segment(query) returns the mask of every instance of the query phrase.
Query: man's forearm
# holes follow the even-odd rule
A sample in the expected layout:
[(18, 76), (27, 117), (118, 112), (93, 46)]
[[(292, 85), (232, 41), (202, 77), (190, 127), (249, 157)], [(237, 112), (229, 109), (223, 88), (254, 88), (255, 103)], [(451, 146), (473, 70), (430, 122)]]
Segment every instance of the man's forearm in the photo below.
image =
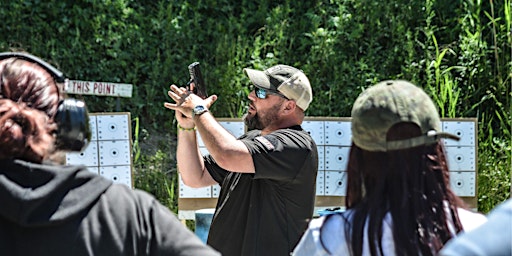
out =
[(178, 170), (184, 183), (188, 186), (197, 188), (206, 186), (211, 185), (210, 181), (204, 177), (206, 171), (204, 165), (203, 159), (198, 147), (197, 142), (196, 134), (195, 130), (186, 130), (178, 129), (177, 159)]

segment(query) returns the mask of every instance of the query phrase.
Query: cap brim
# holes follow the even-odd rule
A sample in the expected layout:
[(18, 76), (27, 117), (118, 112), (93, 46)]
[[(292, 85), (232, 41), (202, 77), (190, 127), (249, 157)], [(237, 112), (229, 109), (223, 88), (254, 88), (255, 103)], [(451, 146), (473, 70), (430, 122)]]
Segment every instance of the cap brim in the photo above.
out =
[(459, 141), (460, 137), (453, 134), (448, 133), (444, 132), (439, 132), (432, 130), (425, 135), (420, 136), (402, 140), (388, 141), (386, 143), (386, 150), (384, 151), (393, 150), (406, 149), (415, 147), (425, 145), (433, 144), (437, 142), (442, 138), (445, 139), (449, 139)]
[(435, 131), (434, 133), (430, 132), (429, 131), (429, 136), (434, 136), (438, 138), (449, 139), (457, 141), (461, 140), (460, 139), (460, 137), (456, 135), (446, 132), (439, 132)]
[(244, 72), (255, 86), (260, 88), (272, 90), (271, 86), (270, 81), (268, 77), (265, 72), (258, 70), (257, 70), (246, 68), (243, 69)]

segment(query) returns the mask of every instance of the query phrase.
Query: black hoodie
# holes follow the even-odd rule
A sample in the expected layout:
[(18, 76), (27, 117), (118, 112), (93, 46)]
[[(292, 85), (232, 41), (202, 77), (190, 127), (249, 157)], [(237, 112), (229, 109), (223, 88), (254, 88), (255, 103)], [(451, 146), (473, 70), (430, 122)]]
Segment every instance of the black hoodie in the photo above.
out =
[(66, 166), (31, 163), (19, 160), (0, 160), (0, 255), (209, 255), (220, 255), (201, 242), (198, 237), (184, 226), (169, 209), (160, 204), (154, 197), (143, 191), (133, 190), (124, 185), (112, 184), (111, 181), (90, 172), (83, 166)]

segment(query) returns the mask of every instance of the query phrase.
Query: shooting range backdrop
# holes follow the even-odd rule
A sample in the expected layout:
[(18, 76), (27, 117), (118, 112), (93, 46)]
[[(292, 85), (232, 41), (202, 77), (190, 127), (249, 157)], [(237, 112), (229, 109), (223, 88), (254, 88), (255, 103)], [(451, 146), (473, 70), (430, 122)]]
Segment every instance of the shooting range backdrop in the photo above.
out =
[[(123, 184), (133, 188), (133, 167), (132, 152), (131, 129), (131, 118), (129, 112), (107, 112), (103, 113), (89, 113), (89, 122), (91, 130), (91, 141), (87, 147), (81, 152), (66, 153), (65, 164), (85, 165), (89, 171), (99, 174), (111, 180), (115, 183)], [(119, 109), (119, 97), (132, 98), (133, 85), (131, 84), (91, 81), (69, 80), (64, 90), (68, 94), (93, 95), (107, 97), (117, 97), (117, 104)]]
[[(303, 129), (308, 131), (317, 144), (319, 157), (315, 206), (315, 213), (323, 209), (340, 207), (344, 207), (344, 198), (346, 194), (347, 175), (346, 168), (351, 141), (351, 119), (343, 117), (338, 118), (332, 117), (306, 117), (302, 125)], [(477, 130), (477, 118), (442, 118), (442, 130), (455, 134), (461, 137), (460, 141), (444, 140), (450, 172), (451, 189), (473, 208), (477, 208)], [(179, 181), (178, 216), (181, 220), (195, 219), (195, 210), (214, 208), (221, 188), (217, 185), (201, 188), (192, 188), (185, 185), (180, 176)], [(243, 119), (219, 118), (217, 119), (224, 128), (237, 138), (245, 132), (245, 127)], [(198, 133), (198, 143), (202, 153), (207, 155), (208, 151)]]
[(66, 153), (66, 164), (81, 164), (86, 166), (89, 171), (99, 174), (111, 180), (115, 183), (123, 184), (133, 188), (133, 174), (130, 113), (126, 112), (117, 112), (113, 113), (93, 113), (89, 114), (91, 131), (92, 135), (90, 144), (81, 152)]

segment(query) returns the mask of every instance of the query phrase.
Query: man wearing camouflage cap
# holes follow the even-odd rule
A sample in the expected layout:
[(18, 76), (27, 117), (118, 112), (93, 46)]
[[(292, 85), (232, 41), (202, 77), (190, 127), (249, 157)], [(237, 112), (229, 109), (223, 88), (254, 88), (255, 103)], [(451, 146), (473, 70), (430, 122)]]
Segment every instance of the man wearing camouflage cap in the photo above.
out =
[[(252, 69), (243, 69), (254, 87), (248, 97), (250, 101), (248, 111), (245, 117), (248, 132), (236, 139), (218, 123), (208, 109), (218, 97), (214, 95), (204, 100), (182, 88), (172, 85), (168, 94), (176, 103), (165, 103), (166, 107), (175, 110), (179, 128), (177, 154), (178, 167), (185, 184), (192, 187), (201, 187), (219, 184), (221, 189), (217, 205), (210, 228), (207, 243), (219, 251), (225, 256), (278, 255), (289, 255), (307, 227), (307, 220), (313, 216), (318, 158), (317, 147), (308, 133), (300, 127), (305, 115), (304, 113), (312, 100), (312, 90), (308, 79), (302, 71), (288, 65), (277, 65), (263, 71)], [(203, 157), (198, 150), (195, 128), (199, 133), (210, 154)]]
[(352, 143), (347, 166), (347, 182), (346, 211), (313, 220), (294, 252), (293, 256), (326, 255), (436, 255), (446, 242), (460, 232), (473, 229), (487, 220), (484, 215), (468, 210), (461, 199), (456, 196), (450, 188), (447, 160), (441, 138), (459, 140), (457, 136), (442, 132), (440, 118), (435, 106), (430, 98), (422, 89), (407, 81), (399, 80), (390, 80), (381, 82), (363, 91), (356, 100), (352, 109)]

